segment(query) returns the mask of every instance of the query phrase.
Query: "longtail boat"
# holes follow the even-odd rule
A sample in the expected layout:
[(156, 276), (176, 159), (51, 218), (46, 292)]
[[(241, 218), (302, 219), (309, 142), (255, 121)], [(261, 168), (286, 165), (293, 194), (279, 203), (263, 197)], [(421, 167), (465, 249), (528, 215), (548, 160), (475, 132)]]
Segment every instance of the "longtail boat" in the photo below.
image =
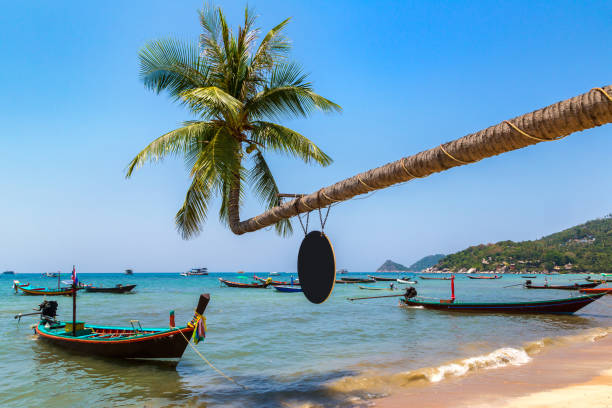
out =
[(420, 279), (427, 280), (451, 280), (451, 277), (431, 277), (419, 276)]
[(277, 291), (282, 292), (292, 293), (297, 292), (302, 292), (302, 291), (301, 287), (291, 286), (292, 285), (287, 286), (283, 285), (275, 285), (273, 286)]
[(380, 277), (368, 275), (368, 277), (377, 281), (396, 281), (396, 278)]
[[(283, 281), (269, 280), (270, 284), (274, 285), (289, 286), (300, 286), (299, 280), (295, 280), (287, 282)], [(263, 282), (267, 282), (269, 278), (264, 278), (254, 275), (253, 278), (258, 281)]]
[(55, 320), (55, 313), (58, 303), (45, 301), (39, 306), (42, 312), (41, 321), (35, 328), (35, 333), (44, 341), (71, 351), (91, 355), (96, 355), (105, 357), (139, 359), (166, 359), (178, 361), (182, 356), (197, 326), (199, 332), (204, 325), (205, 319), (202, 315), (210, 299), (209, 294), (201, 294), (193, 319), (184, 327), (174, 327), (174, 316), (171, 311), (169, 328), (141, 328), (139, 321), (131, 321), (132, 327), (122, 327), (89, 325), (77, 321), (73, 331), (73, 322), (63, 322)]
[(530, 279), (537, 278), (537, 275), (524, 275), (520, 277)]
[(453, 312), (490, 313), (542, 314), (571, 314), (582, 308), (606, 294), (595, 294), (564, 299), (524, 302), (458, 302), (455, 300), (454, 281), (454, 274), (451, 278), (451, 298), (434, 301), (419, 298), (415, 287), (408, 287), (403, 295), (392, 295), (356, 298), (348, 298), (352, 301), (355, 300), (381, 298), (386, 297), (403, 297), (400, 301), (400, 306), (413, 307), (422, 307), (428, 309)]
[(229, 287), (240, 288), (267, 288), (270, 284), (271, 286), (271, 282), (255, 283), (248, 283), (234, 282), (230, 281), (220, 278), (218, 278), (220, 282), (224, 284)]
[(396, 283), (397, 282), (401, 284), (416, 284), (419, 282), (406, 279), (396, 279)]
[[(69, 287), (53, 288), (39, 287), (33, 286), (28, 283), (22, 284), (18, 281), (14, 281), (13, 287), (16, 294), (20, 291), (26, 295), (49, 296), (72, 296), (73, 289)], [(75, 290), (82, 290), (80, 287)]]
[(401, 306), (419, 306), (428, 309), (457, 312), (476, 312), (499, 313), (553, 314), (571, 314), (575, 312), (603, 296), (605, 294), (595, 294), (564, 299), (524, 302), (503, 302), (481, 303), (459, 302), (448, 300), (441, 300), (437, 302), (423, 300), (416, 298), (408, 298), (400, 299)]
[(593, 288), (601, 284), (601, 282), (595, 282), (584, 284), (580, 284), (576, 283), (572, 285), (551, 285), (547, 284), (541, 285), (533, 285), (530, 281), (526, 281), (524, 285), (527, 289), (547, 289), (570, 290), (577, 290), (585, 288)]
[(473, 279), (482, 279), (491, 280), (496, 279), (500, 279), (503, 277), (500, 275), (496, 275), (491, 277), (485, 276), (468, 276), (468, 278)]
[(136, 286), (135, 284), (131, 285), (123, 285), (119, 284), (114, 287), (104, 287), (86, 286), (85, 291), (89, 293), (126, 293), (132, 291)]
[(355, 278), (341, 278), (340, 280), (336, 280), (335, 283), (342, 284), (346, 284), (365, 283), (373, 283), (377, 282), (373, 279)]
[(581, 294), (582, 293), (591, 294), (596, 294), (600, 293), (607, 294), (611, 294), (612, 296), (612, 288), (608, 287), (606, 288), (586, 288), (580, 289)]
[(342, 277), (341, 280), (349, 282), (360, 282), (364, 281), (375, 282), (375, 279), (369, 278), (358, 278)]
[(584, 279), (588, 280), (586, 281), (595, 282), (612, 282), (612, 279), (611, 279), (607, 277), (603, 278), (603, 277), (598, 279), (596, 278), (591, 278), (590, 276)]

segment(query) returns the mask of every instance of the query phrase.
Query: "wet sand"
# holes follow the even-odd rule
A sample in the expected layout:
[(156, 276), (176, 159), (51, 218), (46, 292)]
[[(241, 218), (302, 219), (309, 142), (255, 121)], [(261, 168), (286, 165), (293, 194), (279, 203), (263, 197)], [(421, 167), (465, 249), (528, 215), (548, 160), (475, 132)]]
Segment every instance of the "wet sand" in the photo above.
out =
[(453, 378), (425, 386), (414, 387), (398, 390), (387, 397), (374, 400), (374, 406), (378, 408), (402, 408), (410, 404), (417, 404), (419, 408), (456, 407), (486, 408), (484, 407), (511, 408), (575, 407), (579, 406), (600, 407), (612, 407), (612, 334), (597, 340), (550, 347), (533, 356), (533, 360), (525, 365), (480, 371), (460, 378)]

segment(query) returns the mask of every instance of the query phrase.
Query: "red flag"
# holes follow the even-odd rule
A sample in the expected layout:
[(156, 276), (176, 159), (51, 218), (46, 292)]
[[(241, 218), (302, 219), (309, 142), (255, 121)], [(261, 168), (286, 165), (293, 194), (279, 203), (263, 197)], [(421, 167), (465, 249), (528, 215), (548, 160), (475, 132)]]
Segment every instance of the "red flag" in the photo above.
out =
[(76, 273), (75, 267), (73, 264), (72, 278), (73, 284), (76, 285), (77, 285), (78, 281)]

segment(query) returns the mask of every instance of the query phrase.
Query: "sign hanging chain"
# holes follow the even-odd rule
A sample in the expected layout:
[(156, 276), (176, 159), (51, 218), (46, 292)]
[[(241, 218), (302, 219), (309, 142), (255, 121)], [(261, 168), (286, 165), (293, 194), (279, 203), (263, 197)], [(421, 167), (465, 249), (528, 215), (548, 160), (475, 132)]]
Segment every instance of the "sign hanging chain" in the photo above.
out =
[(318, 209), (319, 216), (321, 225), (321, 230), (323, 233), (324, 228), (328, 218), (331, 207), (331, 203), (327, 208), (326, 214), (324, 220), (322, 216), (321, 208)]
[[(302, 221), (301, 216), (298, 212), (297, 216), (300, 223), (302, 229), (304, 233), (304, 235), (307, 235), (308, 231), (309, 219), (310, 212), (309, 211), (306, 215), (306, 223), (305, 227)], [(297, 200), (296, 202), (296, 210), (297, 208)]]

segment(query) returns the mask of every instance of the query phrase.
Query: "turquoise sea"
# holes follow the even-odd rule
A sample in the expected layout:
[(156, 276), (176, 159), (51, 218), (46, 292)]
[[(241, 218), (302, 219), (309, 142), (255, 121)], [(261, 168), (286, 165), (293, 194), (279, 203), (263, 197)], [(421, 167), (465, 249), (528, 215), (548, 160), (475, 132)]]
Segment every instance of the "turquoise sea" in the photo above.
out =
[[(393, 292), (360, 290), (357, 284), (337, 285), (330, 299), (322, 305), (311, 304), (299, 293), (281, 293), (271, 289), (242, 289), (219, 287), (218, 276), (235, 281), (240, 275), (214, 273), (201, 277), (182, 277), (177, 273), (136, 273), (131, 276), (115, 273), (78, 275), (82, 282), (98, 285), (137, 283), (134, 293), (125, 295), (84, 293), (78, 295), (78, 319), (94, 324), (129, 326), (130, 319), (138, 319), (144, 327), (167, 327), (169, 310), (175, 310), (177, 325), (190, 319), (200, 293), (211, 293), (211, 301), (206, 312), (208, 329), (205, 341), (197, 345), (198, 350), (217, 367), (246, 388), (239, 387), (216, 373), (188, 347), (178, 366), (130, 361), (115, 361), (67, 353), (39, 341), (33, 336), (31, 326), (37, 321), (35, 317), (24, 317), (19, 324), (13, 317), (16, 313), (32, 311), (43, 298), (15, 294), (11, 287), (13, 279), (52, 287), (58, 280), (35, 275), (0, 276), (0, 373), (0, 407), (104, 407), (108, 406), (149, 407), (185, 406), (198, 407), (339, 407), (365, 406), (380, 394), (378, 385), (391, 378), (429, 368), (428, 381), (441, 381), (447, 375), (462, 375), (480, 366), (448, 371), (446, 363), (469, 357), (477, 357), (484, 368), (523, 363), (528, 359), (526, 344), (563, 336), (607, 332), (612, 325), (612, 296), (607, 296), (571, 316), (538, 315), (452, 314), (413, 308), (399, 308), (397, 297), (350, 302), (347, 297), (385, 295)], [(553, 290), (527, 290), (518, 286), (502, 288), (525, 281), (517, 275), (507, 275), (498, 280), (480, 281), (458, 275), (455, 283), (457, 300), (470, 301), (532, 300), (571, 297), (573, 292)], [(416, 287), (420, 295), (449, 298), (450, 282), (418, 280)], [(59, 304), (59, 319), (71, 319), (71, 298), (55, 297)], [(549, 276), (551, 283), (574, 282), (585, 275)], [(282, 274), (274, 279), (289, 280), (289, 274)], [(366, 276), (352, 272), (349, 277)], [(543, 282), (541, 275), (533, 282)], [(268, 277), (266, 271), (256, 275)], [(379, 281), (375, 286), (388, 286)]]

